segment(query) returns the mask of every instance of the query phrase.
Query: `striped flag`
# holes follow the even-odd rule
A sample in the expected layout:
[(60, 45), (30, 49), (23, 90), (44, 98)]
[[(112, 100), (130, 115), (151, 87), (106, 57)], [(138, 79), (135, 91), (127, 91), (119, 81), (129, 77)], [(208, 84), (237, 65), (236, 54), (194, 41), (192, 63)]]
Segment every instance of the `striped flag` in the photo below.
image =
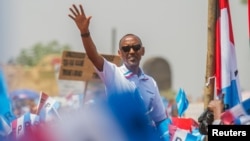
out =
[(175, 132), (174, 133), (173, 138), (172, 136), (171, 141), (197, 141), (198, 139), (198, 137), (194, 135), (192, 135), (189, 131), (178, 128), (177, 128)]
[(60, 118), (58, 114), (57, 111), (60, 105), (58, 104), (60, 103), (45, 93), (44, 92), (40, 92), (40, 97), (38, 106), (37, 111), (37, 115), (41, 116), (40, 117), (40, 120), (43, 121), (50, 121), (54, 119), (56, 117), (57, 119), (61, 119)]
[(38, 137), (33, 134), (37, 129), (36, 130), (38, 124), (40, 124), (39, 117), (38, 115), (33, 114), (29, 112), (28, 112), (16, 119), (11, 123), (12, 127), (12, 132), (11, 136), (12, 140), (28, 141), (35, 140), (39, 140), (36, 138)]
[(222, 112), (221, 118), (224, 124), (233, 124), (236, 120), (237, 122), (237, 119), (243, 116), (245, 116), (250, 115), (250, 98), (245, 100), (244, 101), (239, 104), (238, 104), (230, 109), (226, 110), (223, 114)]
[[(168, 129), (169, 133), (170, 141), (174, 141), (178, 140), (183, 141), (193, 141), (191, 140), (198, 141), (204, 141), (205, 135), (203, 135), (199, 132), (198, 125), (194, 125), (193, 123), (190, 124), (188, 128), (184, 127), (184, 129), (181, 124), (187, 124), (183, 122), (187, 122), (184, 120), (176, 124), (173, 120), (173, 122), (171, 125), (170, 123)], [(193, 122), (195, 122), (192, 118), (191, 120)]]
[(186, 96), (186, 95), (185, 91), (181, 88), (180, 87), (178, 94), (177, 92), (176, 100), (178, 112), (178, 116), (181, 117), (184, 113), (187, 108), (188, 108), (189, 102)]
[[(21, 116), (12, 122), (12, 134), (13, 132), (12, 136), (13, 134), (14, 139), (19, 139), (23, 137), (25, 132), (24, 119), (25, 115), (23, 115)], [(27, 119), (27, 116), (26, 117)]]
[(232, 27), (229, 4), (228, 0), (218, 0), (219, 12), (217, 12), (218, 16), (216, 26), (216, 39), (215, 60), (215, 66), (216, 88), (216, 93), (218, 97), (223, 93), (224, 95), (224, 103), (227, 109), (228, 109), (238, 104), (241, 100), (241, 95), (239, 81), (239, 77), (238, 73), (236, 57)]
[(235, 120), (234, 119), (234, 124), (239, 125), (250, 125), (250, 115), (245, 115), (241, 116)]

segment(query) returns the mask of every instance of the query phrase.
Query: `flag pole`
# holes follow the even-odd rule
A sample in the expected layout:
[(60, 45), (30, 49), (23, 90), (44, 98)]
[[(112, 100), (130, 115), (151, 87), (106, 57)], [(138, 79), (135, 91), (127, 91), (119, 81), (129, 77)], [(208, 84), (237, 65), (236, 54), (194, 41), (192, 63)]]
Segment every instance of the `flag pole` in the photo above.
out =
[(85, 103), (87, 99), (86, 100), (87, 95), (87, 91), (89, 80), (86, 80), (84, 84), (84, 88), (83, 97), (83, 103)]
[(248, 34), (249, 44), (250, 42), (250, 1), (248, 0), (247, 1), (247, 9), (248, 13), (247, 11), (248, 19)]
[(116, 28), (112, 28), (112, 49), (111, 50), (113, 55), (117, 54), (116, 53), (116, 36), (117, 32)]
[(206, 109), (209, 102), (213, 99), (214, 95), (214, 86), (215, 80), (212, 78), (214, 78), (215, 70), (215, 62), (214, 58), (215, 54), (215, 40), (216, 22), (216, 16), (217, 0), (208, 0), (208, 16), (207, 37), (207, 54), (206, 69), (205, 80), (204, 95), (204, 109)]

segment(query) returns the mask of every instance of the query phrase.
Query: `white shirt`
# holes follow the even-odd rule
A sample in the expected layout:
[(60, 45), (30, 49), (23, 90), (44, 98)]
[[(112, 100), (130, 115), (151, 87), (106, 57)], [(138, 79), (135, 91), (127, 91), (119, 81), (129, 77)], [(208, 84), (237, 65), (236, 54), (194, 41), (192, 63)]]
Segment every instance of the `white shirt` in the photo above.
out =
[(137, 90), (138, 90), (143, 100), (146, 107), (150, 112), (149, 114), (151, 118), (154, 122), (158, 122), (166, 118), (166, 115), (163, 103), (159, 92), (158, 87), (154, 79), (151, 77), (145, 74), (144, 73), (141, 68), (141, 74), (139, 77), (131, 72), (131, 71), (127, 69), (125, 65), (118, 67), (114, 64), (104, 59), (104, 64), (103, 71), (101, 72), (96, 69), (97, 72), (102, 81), (104, 82), (107, 94), (131, 93), (133, 94)]

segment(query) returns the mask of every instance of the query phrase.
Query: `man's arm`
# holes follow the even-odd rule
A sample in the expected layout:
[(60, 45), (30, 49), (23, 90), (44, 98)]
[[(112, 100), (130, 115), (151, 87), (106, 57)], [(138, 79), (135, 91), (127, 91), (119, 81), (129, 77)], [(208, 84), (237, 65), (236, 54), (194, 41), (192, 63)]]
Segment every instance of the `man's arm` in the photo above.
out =
[(156, 127), (157, 130), (160, 137), (161, 141), (169, 141), (170, 137), (169, 130), (169, 125), (173, 122), (171, 122), (170, 118), (167, 118), (163, 120), (155, 123)]
[(221, 114), (223, 113), (224, 105), (222, 100), (214, 100), (210, 101), (208, 105), (208, 109), (213, 112), (213, 120), (212, 124), (215, 125), (223, 124), (221, 120)]
[(211, 101), (210, 101), (208, 105), (208, 109), (212, 111), (214, 116), (214, 120), (220, 120), (221, 119), (221, 115), (223, 111), (224, 106), (222, 100), (213, 100)]
[(74, 20), (77, 26), (80, 31), (82, 39), (82, 42), (85, 49), (87, 55), (94, 65), (99, 71), (103, 71), (104, 59), (97, 51), (96, 47), (91, 37), (89, 30), (89, 25), (91, 17), (91, 16), (86, 17), (86, 16), (83, 9), (82, 5), (79, 5), (79, 8), (75, 7), (77, 6), (73, 4), (71, 8), (69, 8), (71, 12), (72, 13), (68, 15), (70, 18)]

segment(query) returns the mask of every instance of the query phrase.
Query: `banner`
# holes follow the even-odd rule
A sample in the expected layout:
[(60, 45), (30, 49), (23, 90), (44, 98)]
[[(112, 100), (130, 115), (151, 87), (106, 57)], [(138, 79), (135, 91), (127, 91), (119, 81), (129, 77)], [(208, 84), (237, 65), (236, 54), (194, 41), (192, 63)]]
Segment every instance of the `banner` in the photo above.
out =
[[(62, 62), (60, 67), (59, 78), (59, 79), (70, 80), (84, 81), (91, 80), (99, 80), (99, 77), (97, 73), (95, 72), (94, 67), (92, 63), (87, 56), (86, 53), (69, 51), (64, 51), (62, 57)], [(117, 65), (117, 66), (121, 65), (121, 59), (119, 56), (113, 55), (105, 55), (103, 54), (101, 55), (109, 61)]]

